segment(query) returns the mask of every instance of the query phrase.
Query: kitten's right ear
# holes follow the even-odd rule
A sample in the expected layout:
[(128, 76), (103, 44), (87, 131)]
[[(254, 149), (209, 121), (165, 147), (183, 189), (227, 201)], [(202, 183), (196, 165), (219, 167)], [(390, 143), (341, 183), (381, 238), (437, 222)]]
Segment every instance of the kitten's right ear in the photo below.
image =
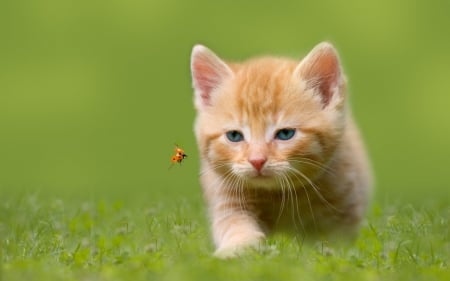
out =
[(195, 45), (192, 51), (191, 58), (191, 70), (193, 82), (193, 86), (195, 93), (195, 104), (197, 109), (199, 110), (207, 106), (211, 105), (211, 95), (215, 89), (216, 89), (227, 79), (233, 76), (232, 70), (220, 58), (207, 48), (201, 45)]

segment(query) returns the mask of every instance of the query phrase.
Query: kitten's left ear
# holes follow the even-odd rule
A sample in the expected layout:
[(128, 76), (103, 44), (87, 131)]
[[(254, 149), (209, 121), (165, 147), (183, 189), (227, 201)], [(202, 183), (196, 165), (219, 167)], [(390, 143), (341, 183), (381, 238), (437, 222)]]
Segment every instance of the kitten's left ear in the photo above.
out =
[(342, 73), (340, 62), (336, 49), (329, 43), (324, 42), (317, 45), (299, 64), (295, 70), (294, 74), (297, 79), (300, 78), (306, 83), (306, 89), (315, 89), (320, 93), (324, 107), (328, 106), (333, 98), (334, 97), (340, 97), (345, 93), (342, 93), (345, 83), (345, 79)]
[(195, 45), (192, 51), (191, 60), (191, 69), (193, 82), (193, 86), (195, 91), (195, 104), (198, 110), (210, 105), (211, 105), (212, 93), (227, 79), (233, 76), (233, 73), (229, 66), (210, 50), (202, 45)]

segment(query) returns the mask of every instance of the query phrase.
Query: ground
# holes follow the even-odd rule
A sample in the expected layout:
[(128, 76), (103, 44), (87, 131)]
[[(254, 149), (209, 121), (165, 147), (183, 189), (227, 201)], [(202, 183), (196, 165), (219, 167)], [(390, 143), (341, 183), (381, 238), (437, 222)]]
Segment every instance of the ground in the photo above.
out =
[(450, 243), (449, 225), (450, 209), (448, 202), (423, 206), (408, 204), (393, 204), (385, 205), (374, 203), (362, 228), (359, 238), (351, 245), (331, 245), (326, 241), (309, 244), (288, 236), (279, 235), (271, 238), (258, 249), (234, 260), (219, 260), (213, 257), (208, 227), (203, 208), (197, 197), (181, 200), (138, 203), (128, 199), (124, 201), (60, 199), (39, 195), (26, 194), (14, 197), (2, 202), (0, 208), (0, 227), (2, 239), (1, 273), (4, 280), (236, 280), (327, 280), (348, 280), (349, 275), (355, 280), (448, 280), (450, 273), (449, 263)]

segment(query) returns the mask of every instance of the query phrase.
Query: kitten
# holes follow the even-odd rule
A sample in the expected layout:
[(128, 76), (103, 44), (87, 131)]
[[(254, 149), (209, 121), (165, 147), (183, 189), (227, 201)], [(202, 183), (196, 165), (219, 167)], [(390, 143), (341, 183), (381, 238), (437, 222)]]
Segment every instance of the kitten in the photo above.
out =
[(194, 92), (194, 101), (197, 112), (195, 131), (200, 153), (201, 163), (200, 179), (209, 211), (216, 250), (215, 255), (221, 257), (232, 257), (249, 247), (258, 245), (267, 235), (276, 231), (291, 231), (305, 236), (331, 239), (341, 236), (351, 236), (355, 234), (367, 206), (371, 183), (371, 174), (364, 147), (351, 115), (346, 96), (346, 82), (335, 47), (328, 43), (320, 43), (300, 62), (290, 59), (267, 57), (252, 59), (242, 63), (226, 63), (204, 46), (196, 45), (192, 50), (191, 64)]

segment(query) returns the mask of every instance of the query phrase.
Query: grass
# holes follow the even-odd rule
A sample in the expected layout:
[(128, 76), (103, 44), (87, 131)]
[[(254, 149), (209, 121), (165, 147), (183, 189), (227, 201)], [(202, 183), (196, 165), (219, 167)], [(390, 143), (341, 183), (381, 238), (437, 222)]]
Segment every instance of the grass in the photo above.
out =
[(131, 200), (119, 201), (64, 199), (49, 198), (41, 195), (23, 195), (3, 200), (0, 207), (0, 233), (2, 237), (0, 280), (252, 280), (346, 280), (350, 277), (354, 280), (448, 280), (450, 276), (449, 260), (450, 246), (450, 232), (449, 228), (450, 208), (448, 202), (437, 205), (420, 206), (387, 203), (374, 205), (363, 226), (359, 237), (353, 245), (335, 247), (322, 240), (313, 245), (305, 244), (290, 237), (280, 235), (269, 239), (259, 250), (238, 259), (224, 261), (213, 258), (208, 226), (201, 202), (184, 200), (137, 203)]

